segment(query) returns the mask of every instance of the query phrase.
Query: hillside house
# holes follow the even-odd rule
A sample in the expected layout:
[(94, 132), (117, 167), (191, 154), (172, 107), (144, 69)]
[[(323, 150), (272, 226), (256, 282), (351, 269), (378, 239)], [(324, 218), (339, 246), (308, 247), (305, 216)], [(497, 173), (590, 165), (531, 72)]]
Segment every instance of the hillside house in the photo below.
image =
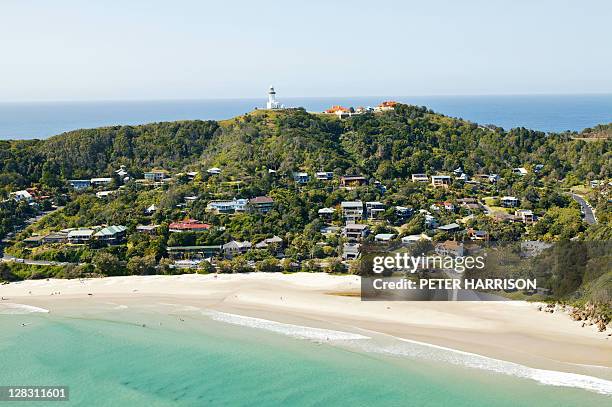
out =
[(25, 246), (30, 247), (36, 247), (42, 244), (43, 242), (44, 236), (40, 235), (34, 235), (26, 238), (22, 240), (22, 242)]
[(430, 241), (433, 239), (432, 238), (422, 233), (421, 234), (409, 235), (405, 236), (401, 238), (402, 243), (407, 244), (413, 244), (420, 241)]
[(434, 228), (438, 226), (438, 222), (436, 218), (432, 215), (430, 213), (426, 213), (424, 216), (424, 226), (429, 229)]
[(206, 207), (206, 211), (218, 214), (230, 214), (238, 212), (245, 212), (249, 199), (234, 199), (230, 201), (210, 201)]
[(368, 219), (378, 219), (381, 217), (385, 210), (385, 206), (381, 202), (375, 201), (368, 201), (370, 202), (366, 202), (365, 206), (366, 210), (366, 215)]
[(96, 232), (93, 236), (96, 240), (109, 244), (116, 244), (120, 243), (125, 239), (127, 227), (120, 225), (115, 226), (111, 226), (105, 227)]
[(342, 106), (336, 105), (335, 105), (330, 108), (326, 110), (325, 109), (325, 113), (330, 114), (334, 114), (340, 118), (344, 118), (349, 117), (352, 113), (350, 109)]
[(386, 111), (393, 110), (398, 103), (395, 101), (384, 101), (378, 105), (374, 110), (377, 112), (382, 112)]
[(19, 191), (11, 192), (10, 195), (11, 198), (16, 201), (19, 202), (19, 201), (32, 202), (34, 198), (27, 190), (21, 190)]
[(392, 240), (395, 236), (395, 234), (387, 233), (379, 233), (381, 234), (377, 234), (374, 236), (374, 240), (377, 242), (388, 242)]
[(295, 181), (296, 182), (300, 184), (305, 184), (309, 182), (310, 180), (308, 173), (304, 172), (294, 172), (293, 174), (293, 178)]
[(151, 215), (157, 211), (157, 209), (156, 205), (153, 204), (151, 205), (145, 209), (145, 214), (150, 215)]
[(519, 199), (513, 196), (505, 196), (500, 199), (500, 201), (502, 206), (505, 207), (511, 208), (512, 207), (517, 207), (519, 204)]
[(222, 246), (224, 254), (229, 258), (233, 257), (237, 255), (243, 254), (250, 250), (252, 246), (251, 242), (247, 241), (238, 241), (232, 240)]
[(172, 259), (203, 259), (215, 257), (219, 255), (222, 251), (222, 246), (218, 245), (214, 246), (173, 246), (167, 247), (168, 256)]
[(332, 219), (334, 212), (335, 214), (335, 209), (333, 208), (322, 208), (318, 210), (318, 216), (323, 219), (327, 221), (329, 221)]
[(429, 177), (425, 174), (412, 174), (411, 177), (412, 182), (416, 182), (427, 183), (429, 182)]
[(354, 260), (358, 258), (360, 253), (360, 244), (358, 243), (344, 243), (343, 246), (342, 259), (345, 260)]
[(93, 229), (78, 229), (72, 230), (67, 234), (67, 239), (70, 244), (84, 244), (89, 242), (92, 238), (95, 233)]
[(340, 187), (347, 189), (352, 189), (357, 187), (362, 186), (367, 184), (367, 181), (365, 177), (361, 176), (343, 176), (341, 177), (340, 178)]
[(54, 233), (50, 233), (43, 237), (42, 242), (44, 244), (66, 243), (67, 239), (68, 233), (62, 232), (52, 232)]
[(447, 188), (451, 186), (452, 180), (450, 176), (446, 175), (433, 175), (431, 178), (431, 182), (433, 187), (442, 187)]
[(343, 236), (350, 240), (360, 240), (366, 237), (369, 233), (369, 229), (368, 225), (360, 224), (347, 224), (343, 229)]
[(535, 222), (536, 218), (534, 214), (531, 210), (524, 209), (520, 209), (515, 211), (515, 219), (516, 219), (527, 225)]
[(96, 197), (100, 199), (108, 198), (109, 197), (117, 192), (118, 191), (112, 190), (105, 190), (107, 191), (102, 191), (96, 192)]
[(260, 197), (253, 198), (249, 200), (248, 206), (254, 211), (262, 213), (266, 213), (273, 209), (274, 203), (273, 198), (265, 196), (258, 196)]
[(90, 182), (91, 186), (95, 186), (93, 187), (107, 185), (111, 183), (113, 179), (109, 177), (100, 177), (98, 178), (91, 178)]
[(400, 206), (395, 206), (395, 213), (397, 217), (404, 219), (411, 217), (413, 212), (413, 209), (408, 207)]
[(77, 179), (73, 180), (69, 180), (68, 182), (71, 187), (76, 190), (81, 190), (89, 188), (91, 186), (91, 182), (89, 179), (75, 180)]
[(363, 201), (344, 201), (341, 203), (342, 215), (346, 222), (351, 222), (353, 223), (362, 220), (363, 216)]
[(453, 233), (457, 232), (461, 230), (461, 226), (459, 224), (452, 222), (454, 223), (452, 223), (437, 227), (437, 230), (444, 232)]
[(467, 229), (467, 236), (472, 240), (484, 241), (489, 240), (489, 233), (483, 230), (476, 230), (472, 228)]
[(328, 181), (333, 179), (333, 172), (316, 172), (315, 174), (315, 178), (318, 180), (323, 181)]
[(185, 232), (198, 232), (205, 231), (210, 229), (210, 225), (201, 222), (197, 220), (191, 219), (187, 219), (182, 221), (173, 222), (169, 224), (169, 231), (178, 233)]
[(154, 169), (152, 170), (144, 173), (144, 179), (151, 182), (161, 182), (167, 178), (169, 177), (169, 172), (165, 170), (161, 169)]
[(340, 233), (341, 229), (340, 227), (336, 226), (325, 226), (320, 229), (320, 233), (324, 235), (329, 236), (334, 235)]
[(515, 175), (524, 176), (528, 174), (528, 172), (526, 168), (521, 167), (517, 167), (512, 169), (512, 173)]
[(136, 228), (136, 232), (138, 233), (142, 233), (150, 235), (156, 235), (160, 225), (137, 225)]
[(270, 238), (267, 238), (256, 244), (255, 243), (255, 248), (258, 249), (268, 249), (272, 248), (277, 249), (282, 247), (283, 243), (283, 239), (277, 236), (274, 236)]

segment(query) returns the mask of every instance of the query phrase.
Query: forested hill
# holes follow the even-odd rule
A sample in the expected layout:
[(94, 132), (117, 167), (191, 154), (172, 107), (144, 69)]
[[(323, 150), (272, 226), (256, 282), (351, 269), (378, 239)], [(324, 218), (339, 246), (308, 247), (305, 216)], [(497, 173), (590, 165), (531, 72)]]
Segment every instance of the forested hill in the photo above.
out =
[(223, 166), (225, 174), (237, 176), (252, 175), (268, 167), (286, 173), (300, 169), (314, 171), (324, 170), (347, 174), (362, 174), (382, 180), (404, 177), (416, 172), (450, 171), (460, 166), (469, 174), (494, 172), (502, 174), (517, 166), (526, 167), (543, 164), (542, 174), (557, 179), (569, 177), (580, 180), (610, 177), (611, 141), (605, 138), (584, 140), (576, 133), (550, 134), (519, 128), (506, 131), (500, 128), (486, 128), (473, 123), (436, 114), (423, 107), (399, 105), (393, 110), (382, 113), (369, 113), (341, 120), (332, 115), (310, 114), (301, 109), (274, 111), (258, 111), (226, 121), (187, 121), (158, 123), (136, 126), (118, 126), (68, 132), (45, 140), (21, 141), (0, 141), (0, 189), (7, 191), (37, 183), (54, 187), (67, 179), (108, 176), (121, 165), (126, 165), (130, 174), (137, 175), (156, 166), (175, 171), (186, 169), (200, 170), (212, 166)]

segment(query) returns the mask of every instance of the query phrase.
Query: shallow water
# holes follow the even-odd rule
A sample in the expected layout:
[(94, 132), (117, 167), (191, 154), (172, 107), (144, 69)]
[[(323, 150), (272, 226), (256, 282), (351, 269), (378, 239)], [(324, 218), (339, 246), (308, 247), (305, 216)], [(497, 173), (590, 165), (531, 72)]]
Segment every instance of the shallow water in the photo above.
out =
[(600, 406), (610, 402), (611, 397), (582, 389), (545, 385), (533, 380), (466, 367), (432, 356), (444, 352), (433, 350), (423, 355), (385, 351), (385, 347), (400, 346), (392, 339), (378, 343), (364, 334), (335, 335), (334, 331), (316, 330), (310, 333), (292, 325), (244, 320), (238, 317), (170, 305), (138, 309), (109, 305), (85, 312), (39, 313), (0, 315), (0, 385), (66, 385), (70, 387), (70, 402), (62, 405), (185, 405), (367, 405), (450, 406)]

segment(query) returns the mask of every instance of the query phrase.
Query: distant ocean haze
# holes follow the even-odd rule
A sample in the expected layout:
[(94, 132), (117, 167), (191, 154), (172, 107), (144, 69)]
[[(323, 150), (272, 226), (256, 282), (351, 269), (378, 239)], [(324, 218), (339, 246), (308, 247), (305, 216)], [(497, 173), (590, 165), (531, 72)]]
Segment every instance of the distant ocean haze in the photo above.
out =
[[(612, 94), (570, 95), (488, 96), (398, 96), (295, 98), (283, 97), (281, 89), (277, 89), (277, 99), (287, 107), (303, 107), (309, 111), (320, 112), (333, 105), (354, 106), (375, 106), (384, 100), (395, 100), (409, 104), (423, 105), (439, 113), (468, 120), (482, 124), (493, 124), (508, 129), (515, 127), (524, 127), (536, 130), (555, 132), (570, 130), (578, 131), (599, 124), (612, 122)], [(0, 139), (22, 139), (45, 138), (71, 130), (118, 125), (133, 125), (164, 121), (189, 120), (218, 120), (231, 118), (265, 106), (265, 92), (260, 99), (222, 99), (143, 101), (39, 102), (0, 103)]]

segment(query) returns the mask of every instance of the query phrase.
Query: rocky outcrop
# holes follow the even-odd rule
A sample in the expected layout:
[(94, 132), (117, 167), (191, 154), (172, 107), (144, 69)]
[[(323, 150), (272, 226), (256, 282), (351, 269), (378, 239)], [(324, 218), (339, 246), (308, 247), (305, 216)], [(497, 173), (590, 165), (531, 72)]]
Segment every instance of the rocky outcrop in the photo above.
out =
[(582, 321), (581, 327), (591, 326), (595, 325), (600, 333), (606, 331), (610, 322), (598, 309), (594, 304), (588, 303), (582, 307), (574, 307), (563, 304), (555, 304), (551, 303), (544, 306), (538, 306), (537, 309), (544, 312), (551, 313), (555, 313), (555, 311), (568, 313), (570, 318), (575, 321)]

